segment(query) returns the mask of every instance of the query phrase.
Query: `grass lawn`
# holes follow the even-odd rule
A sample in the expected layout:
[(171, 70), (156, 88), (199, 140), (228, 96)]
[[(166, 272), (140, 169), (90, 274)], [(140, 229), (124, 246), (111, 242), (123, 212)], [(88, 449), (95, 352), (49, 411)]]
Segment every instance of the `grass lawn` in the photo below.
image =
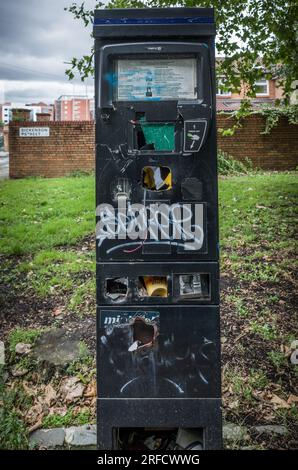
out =
[[(289, 442), (294, 440), (292, 427), (297, 415), (294, 386), (297, 379), (297, 366), (290, 364), (291, 342), (298, 338), (296, 313), (293, 297), (295, 282), (295, 206), (297, 191), (297, 173), (257, 173), (242, 176), (222, 177), (219, 182), (222, 300), (221, 314), (222, 332), (223, 392), (226, 419), (239, 424), (287, 424), (290, 435), (275, 439), (251, 433), (249, 445), (260, 448), (292, 446)], [(92, 355), (94, 351), (95, 276), (94, 227), (94, 176), (80, 176), (55, 179), (34, 178), (0, 182), (0, 254), (1, 270), (0, 293), (0, 333), (12, 351), (17, 338), (35, 338), (34, 330), (31, 336), (28, 331), (63, 325), (73, 328), (89, 323), (84, 338)], [(11, 448), (26, 446), (27, 409), (32, 406), (32, 397), (28, 400), (22, 386), (24, 378), (9, 377), (6, 387), (10, 391), (7, 398), (12, 414), (2, 416), (5, 426), (0, 438), (7, 439), (8, 428), (19, 425), (12, 435), (19, 433), (24, 439), (11, 441)], [(69, 424), (94, 418), (94, 410), (82, 398), (81, 409), (68, 411), (65, 420)], [(92, 383), (95, 377), (85, 370), (94, 366), (89, 360), (83, 364), (85, 381)], [(49, 426), (61, 423), (61, 417), (53, 416), (42, 421)], [(73, 365), (72, 374), (83, 376), (79, 365)], [(15, 365), (15, 354), (9, 356), (8, 370)], [(34, 381), (34, 372), (30, 368), (25, 381)], [(242, 442), (234, 442), (233, 447), (241, 446)]]
[(60, 245), (72, 245), (79, 239), (92, 232), (94, 225), (94, 176), (82, 176), (80, 177), (47, 179), (39, 178), (31, 178), (13, 181), (9, 180), (0, 183), (0, 202), (1, 206), (0, 225), (0, 254), (12, 255), (35, 254), (42, 249), (49, 250)]

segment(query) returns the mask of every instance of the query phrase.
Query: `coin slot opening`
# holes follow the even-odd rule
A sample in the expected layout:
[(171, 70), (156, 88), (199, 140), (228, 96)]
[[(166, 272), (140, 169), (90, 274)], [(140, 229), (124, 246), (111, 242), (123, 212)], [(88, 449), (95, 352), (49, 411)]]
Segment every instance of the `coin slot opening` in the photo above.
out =
[(179, 275), (179, 297), (182, 299), (210, 299), (210, 275), (207, 273), (192, 273), (190, 274), (183, 274)]

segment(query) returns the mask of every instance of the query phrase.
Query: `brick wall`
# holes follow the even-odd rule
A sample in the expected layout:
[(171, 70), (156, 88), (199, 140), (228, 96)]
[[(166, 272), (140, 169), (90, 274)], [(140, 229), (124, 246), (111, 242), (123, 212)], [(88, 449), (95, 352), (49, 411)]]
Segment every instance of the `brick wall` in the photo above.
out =
[(12, 117), (11, 116), (12, 121), (20, 121), (18, 122), (25, 121), (30, 121), (30, 117), (31, 111), (30, 109), (26, 109), (20, 108), (21, 109), (15, 108), (14, 107), (11, 111)]
[[(262, 116), (255, 114), (246, 118), (242, 128), (235, 131), (234, 135), (223, 137), (218, 133), (218, 148), (228, 153), (239, 160), (244, 160), (246, 156), (252, 161), (253, 165), (264, 169), (277, 170), (291, 170), (296, 168), (298, 164), (298, 129), (297, 125), (289, 125), (287, 118), (281, 118), (276, 128), (272, 129), (269, 135), (263, 135), (259, 133), (264, 130), (265, 120)], [(234, 121), (226, 115), (217, 115), (217, 128), (227, 128), (232, 126)]]
[[(63, 122), (13, 122), (9, 124), (10, 178), (19, 178), (29, 176), (37, 176), (54, 177), (66, 175), (78, 170), (89, 171), (94, 170), (94, 125), (93, 121)], [(298, 164), (298, 128), (294, 125), (289, 125), (287, 119), (282, 119), (276, 128), (271, 131), (270, 136), (259, 134), (264, 128), (265, 119), (258, 115), (252, 115), (246, 119), (242, 128), (236, 131), (233, 136), (225, 137), (218, 136), (218, 148), (228, 153), (238, 159), (243, 160), (247, 157), (251, 159), (254, 165), (265, 169), (278, 170), (288, 170), (295, 169)], [(44, 127), (50, 127), (50, 137), (19, 137), (19, 127)], [(217, 115), (217, 126), (223, 128), (230, 127), (233, 123), (233, 119), (227, 119), (226, 115)]]
[(50, 113), (40, 112), (41, 113), (36, 113), (36, 121), (39, 122), (46, 122), (51, 121), (51, 115)]
[[(24, 122), (10, 123), (9, 130), (10, 178), (19, 178), (27, 176), (37, 176), (54, 177), (66, 175), (78, 170), (89, 171), (93, 170), (94, 166), (94, 123), (90, 121), (66, 122)], [(19, 137), (19, 127), (49, 127), (50, 131), (50, 137)]]

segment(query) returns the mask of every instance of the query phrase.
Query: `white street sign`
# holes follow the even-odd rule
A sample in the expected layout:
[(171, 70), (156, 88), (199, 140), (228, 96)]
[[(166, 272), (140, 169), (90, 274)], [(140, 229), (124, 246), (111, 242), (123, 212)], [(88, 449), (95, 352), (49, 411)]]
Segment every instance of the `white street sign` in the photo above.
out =
[(20, 127), (19, 132), (19, 136), (22, 137), (49, 137), (50, 135), (50, 128), (48, 127)]

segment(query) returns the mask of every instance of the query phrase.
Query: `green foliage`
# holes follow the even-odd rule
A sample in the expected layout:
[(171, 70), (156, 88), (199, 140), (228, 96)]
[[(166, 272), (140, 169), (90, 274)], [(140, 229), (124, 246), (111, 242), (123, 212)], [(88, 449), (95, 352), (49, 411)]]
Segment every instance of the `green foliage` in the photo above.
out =
[(24, 116), (22, 112), (19, 112), (15, 111), (12, 117), (12, 121), (15, 122), (20, 122), (24, 121)]
[(80, 341), (79, 346), (79, 355), (81, 359), (81, 360), (88, 359), (89, 357), (89, 353), (88, 348), (85, 342), (84, 341)]
[(76, 170), (72, 172), (67, 176), (71, 177), (75, 177), (79, 178), (83, 176), (90, 176), (94, 175), (94, 171), (82, 170)]
[(95, 379), (96, 371), (95, 363), (95, 359), (90, 353), (85, 342), (81, 340), (79, 347), (79, 359), (72, 362), (67, 366), (66, 373), (71, 376), (77, 376), (83, 384), (88, 384)]
[(92, 276), (95, 271), (95, 253), (86, 253), (79, 254), (75, 251), (70, 250), (66, 251), (58, 250), (41, 251), (30, 261), (21, 262), (15, 271), (25, 274), (31, 286), (39, 297), (45, 297), (57, 293), (66, 292), (72, 289), (77, 292), (76, 286), (80, 276), (84, 277), (88, 275)]
[(11, 330), (9, 334), (8, 339), (9, 349), (11, 353), (14, 353), (16, 345), (19, 343), (33, 344), (40, 335), (42, 331), (37, 329), (28, 329), (16, 328), (12, 330)]
[(283, 353), (282, 353), (279, 351), (269, 351), (267, 355), (270, 360), (274, 366), (278, 369), (279, 369), (284, 366), (287, 362), (287, 360)]
[(16, 411), (15, 407), (16, 403), (20, 405), (26, 398), (17, 388), (10, 390), (6, 388), (2, 378), (3, 372), (3, 366), (0, 366), (0, 400), (1, 404), (0, 409), (0, 449), (4, 450), (19, 450), (28, 448), (28, 439), (25, 425), (21, 418), (20, 413)]
[(262, 337), (264, 340), (271, 341), (276, 339), (278, 335), (278, 333), (275, 326), (271, 324), (267, 323), (261, 324), (260, 322), (256, 321), (252, 321), (250, 324), (251, 331), (252, 331)]
[[(90, 314), (90, 310), (89, 299), (91, 298), (95, 298), (95, 278), (93, 277), (80, 285), (76, 288), (71, 297), (69, 303), (69, 308), (81, 316), (86, 309)], [(95, 268), (94, 270), (93, 272), (95, 272)]]
[(0, 449), (11, 450), (23, 450), (27, 448), (28, 442), (25, 425), (18, 414), (15, 410), (5, 406), (5, 408), (0, 408)]
[(288, 106), (266, 107), (258, 112), (263, 115), (266, 119), (265, 124), (265, 130), (260, 134), (270, 134), (271, 130), (276, 127), (281, 117), (286, 117), (290, 124), (298, 124), (298, 105), (286, 105)]
[[(93, 67), (94, 49), (92, 46), (90, 53), (83, 55), (83, 57), (79, 59), (74, 56), (69, 63), (70, 67), (65, 72), (69, 79), (72, 80), (75, 76), (76, 69), (79, 73), (81, 80), (84, 81), (88, 76), (93, 75), (94, 71)], [(65, 7), (64, 10), (69, 12), (73, 15), (76, 20), (82, 20), (85, 27), (91, 27), (93, 20), (93, 12), (95, 9), (99, 9), (103, 7), (104, 3), (95, 1), (93, 10), (89, 10), (85, 7), (85, 3), (83, 2), (79, 5), (74, 1), (69, 7)]]
[[(235, 131), (240, 128), (242, 127), (244, 119), (252, 113), (252, 109), (251, 102), (249, 99), (242, 99), (240, 103), (240, 105), (239, 109), (233, 112), (228, 115), (227, 119), (234, 119), (234, 123), (231, 127), (223, 129), (224, 128), (219, 128), (218, 131), (222, 136), (230, 136), (234, 135)], [(223, 112), (221, 114), (227, 115), (227, 113)]]
[(290, 408), (280, 409), (276, 410), (276, 413), (277, 419), (287, 426), (288, 425), (288, 421), (289, 419), (293, 420), (294, 424), (294, 432), (296, 432), (296, 430), (298, 419), (298, 408), (297, 404), (293, 403)]
[(253, 172), (252, 164), (250, 160), (246, 158), (244, 162), (235, 159), (231, 156), (226, 153), (219, 150), (217, 155), (218, 167), (218, 173), (221, 175), (233, 175), (248, 174)]
[[(85, 26), (91, 29), (93, 10), (104, 7), (108, 8), (179, 7), (214, 7), (215, 11), (217, 28), (217, 48), (219, 55), (225, 57), (218, 63), (218, 76), (222, 77), (225, 89), (239, 92), (242, 81), (247, 84), (248, 88), (246, 93), (248, 97), (255, 95), (255, 81), (264, 76), (268, 79), (276, 77), (284, 89), (287, 100), (292, 90), (291, 86), (293, 79), (298, 76), (298, 63), (296, 54), (297, 46), (297, 3), (290, 0), (226, 0), (124, 0), (111, 0), (105, 6), (103, 3), (94, 1), (94, 8), (89, 10), (82, 4), (73, 3), (65, 9), (71, 13), (76, 20), (82, 20)], [(77, 71), (83, 80), (88, 76), (93, 74), (93, 61), (94, 49), (89, 53), (85, 54), (81, 59), (73, 58), (70, 63), (71, 67), (66, 72), (71, 80)]]
[(248, 373), (244, 378), (240, 371), (228, 369), (225, 374), (225, 380), (230, 384), (232, 388), (234, 393), (244, 400), (248, 402), (253, 401), (254, 399), (253, 395), (256, 390), (263, 390), (267, 386), (269, 382), (265, 373), (261, 370), (250, 369)]
[(90, 423), (90, 416), (91, 414), (89, 410), (84, 410), (77, 413), (74, 413), (73, 407), (70, 407), (67, 411), (67, 413), (63, 416), (54, 413), (46, 416), (43, 419), (42, 424), (44, 428), (51, 428), (60, 427), (75, 426), (82, 425)]
[(247, 262), (243, 261), (242, 269), (245, 268), (245, 271), (240, 270), (239, 275), (240, 279), (248, 281), (257, 281), (270, 282), (275, 283), (279, 281), (279, 275), (282, 270), (282, 266), (276, 266), (275, 264), (260, 262), (258, 262), (257, 258), (253, 258), (253, 262), (249, 257), (246, 261)]
[(239, 293), (237, 296), (231, 296), (230, 299), (234, 304), (235, 308), (236, 311), (239, 316), (244, 318), (249, 317), (250, 312), (249, 311), (248, 307), (246, 305), (246, 300), (239, 297)]

